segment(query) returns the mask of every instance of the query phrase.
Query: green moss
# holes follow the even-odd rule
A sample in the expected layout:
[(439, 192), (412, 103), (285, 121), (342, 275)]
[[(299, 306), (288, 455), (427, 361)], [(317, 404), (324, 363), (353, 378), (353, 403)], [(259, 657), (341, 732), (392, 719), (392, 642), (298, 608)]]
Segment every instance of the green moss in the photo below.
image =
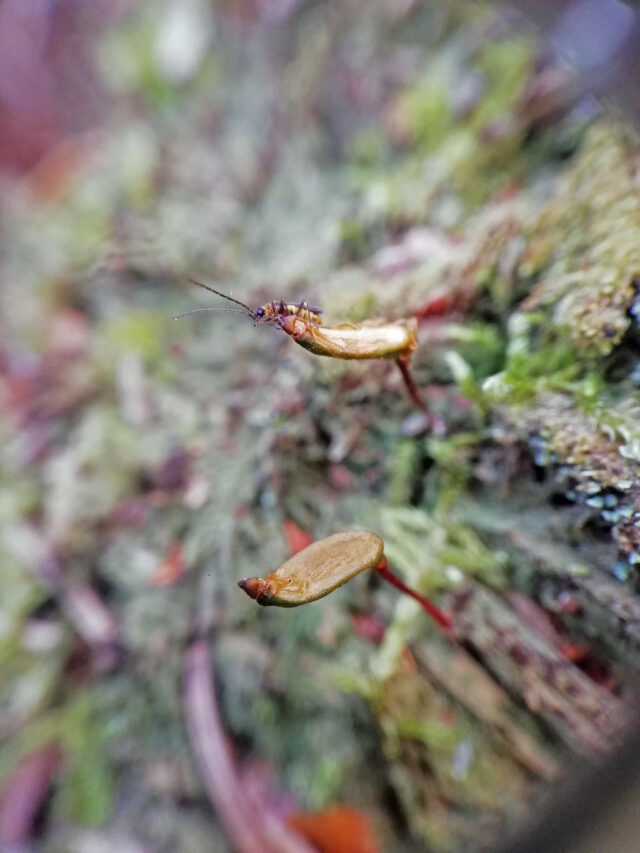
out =
[(413, 440), (405, 440), (399, 442), (395, 447), (389, 473), (389, 480), (387, 488), (387, 501), (390, 506), (397, 506), (409, 503), (416, 480), (416, 474), (419, 469), (421, 451), (419, 443)]
[(543, 276), (527, 299), (527, 305), (545, 308), (552, 322), (566, 329), (576, 350), (586, 358), (599, 358), (610, 353), (621, 340), (629, 325), (628, 309), (635, 295), (634, 281), (640, 276), (640, 195), (637, 176), (637, 142), (633, 133), (626, 128), (601, 122), (591, 128), (573, 165), (563, 179), (559, 193), (541, 214), (533, 228), (521, 269), (526, 275), (538, 269)]
[(530, 74), (534, 53), (534, 47), (530, 38), (518, 37), (494, 42), (483, 46), (475, 63), (477, 69), (483, 75), (488, 89), (471, 114), (469, 121), (471, 127), (477, 132), (485, 130), (495, 119), (512, 110), (523, 93)]
[(395, 736), (409, 738), (421, 741), (425, 746), (435, 749), (448, 749), (455, 748), (460, 740), (460, 734), (456, 729), (437, 720), (425, 718), (423, 715), (416, 718), (401, 718), (395, 721)]
[(58, 793), (60, 810), (71, 819), (88, 825), (99, 825), (104, 823), (108, 816), (113, 794), (113, 775), (106, 751), (106, 742), (102, 723), (96, 719), (93, 704), (88, 695), (71, 705), (62, 718), (61, 732), (63, 737), (66, 762), (61, 786)]
[(355, 219), (343, 219), (339, 224), (339, 234), (341, 246), (341, 252), (344, 258), (350, 261), (355, 261), (367, 256), (370, 250), (370, 241), (366, 229), (362, 223)]
[(116, 92), (143, 94), (155, 108), (166, 108), (173, 104), (177, 93), (175, 87), (161, 74), (154, 56), (154, 41), (156, 34), (153, 24), (154, 20), (143, 8), (136, 18), (128, 20), (126, 28), (112, 29), (103, 38), (100, 45), (100, 59), (106, 84)]
[(445, 139), (452, 125), (452, 116), (443, 85), (437, 70), (428, 75), (418, 84), (404, 92), (398, 99), (397, 108), (404, 124), (404, 130), (410, 140), (410, 144), (425, 152), (436, 149)]
[(388, 141), (383, 133), (374, 128), (368, 128), (356, 133), (349, 143), (347, 155), (348, 160), (355, 166), (364, 169), (379, 169), (387, 158), (389, 153)]
[(471, 473), (472, 453), (475, 445), (481, 440), (479, 435), (472, 433), (460, 433), (447, 439), (429, 438), (426, 443), (426, 451), (436, 464), (429, 473), (426, 486), (424, 503), (432, 511), (444, 515), (454, 505), (460, 494), (468, 484)]
[(385, 542), (385, 553), (393, 569), (406, 578), (408, 583), (423, 591), (427, 591), (458, 586), (467, 574), (475, 576), (493, 586), (502, 587), (505, 582), (505, 556), (488, 548), (470, 526), (450, 520), (450, 507), (444, 507), (430, 514), (421, 509), (401, 508), (383, 508), (380, 512), (378, 527)]
[(68, 703), (27, 723), (13, 741), (5, 746), (1, 754), (2, 777), (9, 774), (11, 770), (24, 755), (50, 742), (59, 742), (64, 758), (64, 762), (55, 801), (55, 810), (66, 818), (93, 825), (103, 823), (108, 816), (113, 788), (113, 781), (103, 723), (96, 718), (94, 701), (90, 692), (79, 692)]

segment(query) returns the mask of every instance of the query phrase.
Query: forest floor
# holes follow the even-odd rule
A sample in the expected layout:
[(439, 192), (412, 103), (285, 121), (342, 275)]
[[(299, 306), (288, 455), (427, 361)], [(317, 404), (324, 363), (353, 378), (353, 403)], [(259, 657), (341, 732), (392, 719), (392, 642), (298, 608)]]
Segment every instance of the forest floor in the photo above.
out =
[[(326, 810), (339, 802), (370, 823), (381, 850), (495, 850), (495, 839), (525, 819), (571, 756), (601, 756), (627, 720), (627, 687), (640, 661), (640, 603), (636, 595), (640, 554), (640, 301), (640, 150), (633, 130), (573, 93), (567, 71), (545, 56), (534, 36), (477, 4), (347, 4), (228, 4), (223, 14), (195, 1), (174, 6), (143, 3), (105, 18), (92, 36), (98, 67), (85, 83), (101, 119), (57, 141), (33, 167), (3, 181), (0, 263), (1, 534), (0, 667), (0, 843), (28, 843), (40, 851), (197, 853), (240, 849), (245, 820), (271, 850), (338, 850), (348, 819)], [(259, 608), (236, 587), (237, 579), (269, 573), (307, 541), (354, 527), (378, 532), (393, 571), (453, 614), (454, 632), (446, 638), (417, 605), (367, 572), (324, 600), (297, 609)], [(226, 304), (188, 283), (197, 278), (255, 307), (277, 297), (321, 305), (325, 323), (418, 317), (420, 341), (411, 366), (431, 416), (414, 408), (393, 362), (322, 359), (302, 350), (279, 329), (220, 312), (172, 320), (177, 312)], [(225, 786), (250, 798), (225, 803)]]

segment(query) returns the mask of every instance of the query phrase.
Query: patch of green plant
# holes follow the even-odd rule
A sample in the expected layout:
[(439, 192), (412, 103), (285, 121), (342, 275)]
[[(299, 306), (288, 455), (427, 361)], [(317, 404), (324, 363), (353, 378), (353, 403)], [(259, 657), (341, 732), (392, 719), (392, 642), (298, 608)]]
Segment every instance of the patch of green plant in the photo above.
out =
[(573, 390), (576, 380), (585, 372), (582, 361), (565, 329), (553, 325), (542, 311), (536, 314), (514, 313), (509, 320), (505, 367), (502, 371), (486, 379), (483, 385), (483, 391), (489, 400), (497, 402), (522, 403), (532, 399), (544, 390)]
[(415, 482), (416, 472), (420, 467), (421, 447), (418, 441), (411, 439), (399, 440), (394, 449), (389, 470), (386, 494), (387, 503), (391, 506), (398, 506), (409, 503)]
[(523, 91), (529, 76), (534, 53), (531, 39), (524, 37), (512, 37), (508, 39), (492, 42), (483, 46), (476, 61), (476, 66), (487, 82), (487, 91), (472, 112), (469, 119), (470, 126), (476, 131), (481, 131), (497, 117), (512, 108), (518, 97)]
[(2, 772), (0, 778), (6, 778), (23, 756), (51, 742), (59, 743), (64, 757), (55, 803), (55, 807), (65, 816), (75, 821), (92, 825), (103, 824), (108, 815), (113, 791), (113, 779), (107, 752), (107, 740), (103, 723), (96, 718), (94, 701), (90, 692), (78, 692), (69, 702), (59, 708), (53, 709), (26, 724), (15, 738), (0, 750)]
[(431, 514), (420, 508), (403, 508), (382, 507), (379, 511), (378, 529), (385, 540), (385, 552), (390, 564), (408, 583), (425, 592), (449, 587), (461, 583), (467, 573), (494, 587), (503, 587), (506, 579), (506, 556), (487, 547), (471, 527), (451, 519), (450, 509)]

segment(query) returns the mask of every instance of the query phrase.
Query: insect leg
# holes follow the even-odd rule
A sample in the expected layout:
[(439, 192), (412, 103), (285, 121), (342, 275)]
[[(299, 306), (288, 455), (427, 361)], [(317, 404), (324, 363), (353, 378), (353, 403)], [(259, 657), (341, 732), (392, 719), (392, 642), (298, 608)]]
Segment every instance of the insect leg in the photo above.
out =
[(311, 314), (308, 302), (306, 299), (302, 299), (298, 307), (298, 314), (302, 319), (302, 314), (303, 310), (306, 310), (307, 320), (308, 323), (311, 322)]
[(284, 316), (278, 318), (279, 324), (284, 331), (297, 341), (304, 337), (308, 333), (313, 335), (313, 331), (317, 328), (313, 323), (303, 320), (299, 313), (292, 312)]

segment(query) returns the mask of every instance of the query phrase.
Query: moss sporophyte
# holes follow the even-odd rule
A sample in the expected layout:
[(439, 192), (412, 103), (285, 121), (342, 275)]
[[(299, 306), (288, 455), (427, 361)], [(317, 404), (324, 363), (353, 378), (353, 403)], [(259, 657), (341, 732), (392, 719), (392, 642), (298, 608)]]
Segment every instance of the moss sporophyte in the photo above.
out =
[(444, 629), (449, 629), (452, 623), (450, 617), (417, 591), (410, 588), (390, 570), (383, 552), (384, 547), (382, 539), (372, 531), (348, 531), (334, 534), (313, 543), (292, 557), (265, 578), (254, 577), (238, 581), (238, 585), (252, 598), (264, 606), (294, 607), (314, 601), (327, 595), (366, 569), (375, 569), (383, 579), (419, 602), (425, 611)]
[[(309, 545), (265, 578), (254, 577), (239, 581), (239, 586), (261, 605), (292, 607), (311, 602), (323, 597), (366, 569), (376, 569), (381, 577), (403, 593), (416, 599), (426, 612), (445, 630), (451, 627), (451, 618), (418, 592), (408, 587), (389, 568), (383, 553), (383, 541), (377, 534), (369, 531), (355, 531), (334, 534)], [(417, 321), (415, 317), (390, 322), (374, 320), (360, 324), (344, 323), (334, 327), (324, 326), (321, 319), (322, 310), (303, 300), (298, 304), (281, 300), (274, 300), (255, 309), (204, 284), (191, 280), (197, 285), (234, 303), (238, 308), (203, 308), (177, 315), (176, 319), (195, 313), (221, 311), (243, 314), (253, 320), (254, 324), (275, 323), (298, 344), (315, 355), (351, 360), (370, 359), (394, 359), (398, 365), (410, 396), (417, 406), (426, 411), (409, 371), (409, 360), (417, 345)]]
[(347, 360), (394, 359), (400, 370), (409, 395), (416, 406), (427, 411), (409, 370), (409, 362), (417, 344), (417, 319), (413, 317), (394, 321), (372, 320), (360, 324), (342, 323), (334, 327), (324, 326), (321, 319), (322, 309), (303, 300), (298, 304), (281, 300), (274, 300), (255, 309), (205, 284), (191, 280), (197, 285), (236, 304), (240, 308), (227, 308), (211, 307), (197, 309), (178, 315), (174, 319), (205, 312), (223, 312), (243, 314), (253, 320), (254, 324), (275, 323), (299, 345), (315, 355)]

